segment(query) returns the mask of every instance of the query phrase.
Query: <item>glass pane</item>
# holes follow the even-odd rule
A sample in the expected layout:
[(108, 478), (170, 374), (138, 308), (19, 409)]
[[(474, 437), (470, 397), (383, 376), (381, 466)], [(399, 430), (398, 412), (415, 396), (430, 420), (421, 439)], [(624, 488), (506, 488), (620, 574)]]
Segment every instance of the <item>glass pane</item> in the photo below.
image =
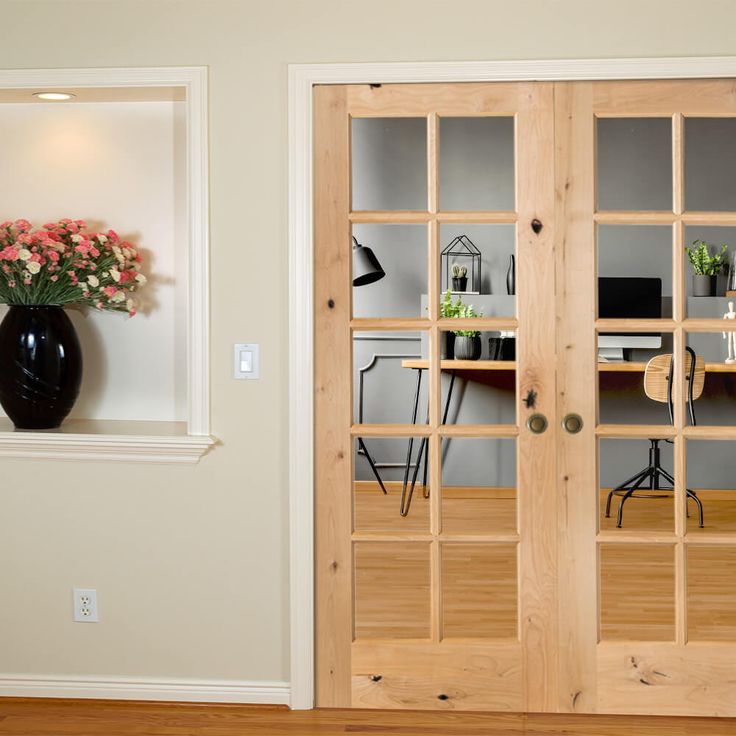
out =
[(449, 534), (515, 533), (517, 529), (516, 448), (515, 439), (477, 438), (445, 438), (442, 443), (442, 532)]
[(725, 301), (716, 301), (714, 297), (724, 297), (729, 286), (729, 267), (736, 252), (736, 227), (704, 226), (688, 226), (685, 230), (685, 245), (692, 251), (699, 251), (704, 243), (710, 260), (712, 275), (699, 275), (690, 260), (687, 249), (683, 255), (685, 262), (687, 305), (687, 317), (721, 317), (724, 311), (721, 307), (725, 306)]
[(439, 232), (441, 256), (440, 291), (444, 294), (448, 291), (471, 294), (476, 298), (462, 301), (473, 304), (477, 312), (481, 312), (486, 316), (515, 316), (516, 273), (515, 262), (515, 226), (511, 224), (442, 224)]
[(597, 123), (597, 206), (599, 210), (672, 210), (672, 123), (670, 118), (598, 118)]
[(598, 225), (599, 313), (600, 318), (670, 318), (672, 314), (672, 230), (670, 226), (646, 225)]
[(376, 424), (426, 424), (428, 407), (427, 392), (429, 384), (428, 353), (429, 335), (425, 332), (397, 332), (376, 331), (353, 333), (354, 399), (353, 423)]
[[(733, 458), (736, 452), (736, 441), (688, 441), (686, 445), (687, 487), (689, 491), (687, 528), (689, 534), (694, 534), (714, 532), (732, 534), (736, 532), (736, 476), (734, 472)], [(698, 504), (694, 495), (703, 505), (703, 529), (699, 525)]]
[[(423, 438), (388, 438), (368, 437), (355, 440), (354, 450), (354, 527), (356, 531), (417, 532), (429, 532), (429, 502), (426, 454), (422, 451)], [(412, 452), (408, 465), (407, 460), (410, 443)], [(417, 458), (421, 453), (422, 461), (417, 469)]]
[[(736, 426), (736, 332), (690, 333), (686, 335), (687, 345), (696, 353), (696, 374), (693, 381), (694, 399), (692, 406), (697, 424), (704, 425)], [(714, 312), (717, 308), (721, 313), (702, 315), (719, 318), (729, 313), (728, 298), (708, 300)], [(736, 303), (733, 315), (736, 320)], [(730, 350), (731, 362), (728, 362)]]
[(516, 424), (515, 332), (510, 331), (482, 331), (473, 336), (458, 335), (453, 332), (445, 331), (440, 333), (442, 342), (442, 416), (445, 424)]
[(736, 211), (736, 179), (733, 174), (736, 169), (736, 118), (685, 118), (685, 205), (687, 210), (722, 211)]
[(674, 531), (674, 460), (673, 445), (661, 439), (643, 440), (602, 439), (600, 443), (599, 462), (600, 481), (599, 502), (600, 530), (651, 531)]
[(514, 210), (514, 121), (512, 117), (473, 117), (469, 118), (440, 118), (440, 204), (442, 210)]
[(462, 544), (444, 543), (442, 547), (442, 621), (444, 638), (462, 637), (517, 638), (517, 557), (515, 544)]
[(671, 423), (668, 406), (667, 380), (673, 347), (673, 337), (671, 333), (616, 333), (601, 332), (598, 337), (599, 355), (598, 370), (599, 390), (598, 394), (599, 410), (599, 421), (604, 424), (647, 424), (658, 425)]
[(728, 547), (701, 547), (689, 544), (687, 554), (687, 566), (688, 640), (736, 640), (736, 548)]
[(600, 640), (635, 640), (674, 641), (675, 604), (675, 578), (674, 547), (669, 545), (602, 544), (600, 548)]
[[(428, 288), (427, 266), (428, 262), (427, 229), (424, 225), (388, 224), (369, 224), (353, 226), (353, 283), (360, 283), (353, 286), (353, 316), (370, 318), (405, 317), (427, 317), (425, 296)], [(380, 276), (381, 270), (386, 275)]]
[(427, 210), (427, 120), (423, 118), (352, 118), (352, 210)]
[(430, 547), (428, 543), (359, 542), (354, 545), (355, 593), (355, 638), (428, 638), (430, 631)]

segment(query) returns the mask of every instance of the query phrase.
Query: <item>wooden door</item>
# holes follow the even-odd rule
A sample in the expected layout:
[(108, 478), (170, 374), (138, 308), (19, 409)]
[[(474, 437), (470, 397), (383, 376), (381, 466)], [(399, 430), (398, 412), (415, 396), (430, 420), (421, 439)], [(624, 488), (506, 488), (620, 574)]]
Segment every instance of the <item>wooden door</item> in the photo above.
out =
[[(388, 85), (328, 86), (315, 88), (315, 275), (316, 701), (318, 706), (535, 711), (556, 710), (558, 697), (557, 503), (556, 499), (555, 276), (553, 84)], [(505, 244), (503, 272), (513, 252), (516, 277), (490, 285), (496, 295), (484, 317), (441, 318), (441, 295), (460, 251), (446, 250), (453, 243), (469, 256), (469, 284), (461, 288), (463, 304), (477, 303), (488, 285), (474, 282), (472, 247)], [(406, 342), (418, 356), (413, 360), (394, 350), (389, 388), (406, 384), (407, 390), (382, 406), (394, 419), (377, 423), (363, 416), (356, 347), (379, 336), (388, 345)], [(378, 449), (398, 444), (410, 447), (408, 478), (419, 477), (408, 515), (398, 513), (407, 476), (379, 485), (378, 476), (357, 477), (355, 467)], [(483, 382), (504, 394), (512, 404), (506, 414), (480, 413), (474, 422), (456, 423), (448, 416), (457, 410), (447, 398), (453, 379), (457, 398), (461, 385)], [(515, 344), (515, 360), (493, 360), (467, 361), (440, 358), (447, 334), (463, 330)], [(383, 281), (351, 288), (353, 247), (371, 247), (387, 273)], [(507, 482), (463, 484), (463, 464), (452, 481), (448, 463), (460, 457), (475, 457), (498, 479), (497, 458), (504, 458)], [(410, 249), (423, 294), (401, 310), (398, 297), (412, 286), (389, 267), (396, 248)], [(498, 186), (484, 182), (484, 167), (505, 166), (511, 178)], [(479, 130), (482, 151), (465, 150), (463, 142), (469, 129)], [(366, 311), (366, 296), (388, 287), (383, 300)], [(478, 187), (463, 189), (463, 175), (472, 169), (478, 174)], [(363, 179), (378, 169), (378, 185), (367, 192)], [(445, 157), (454, 146), (463, 166), (450, 166)], [(535, 413), (540, 431), (536, 435), (526, 424)], [(411, 380), (423, 383), (413, 398)], [(392, 247), (375, 245), (387, 238)]]
[[(736, 716), (736, 491), (733, 364), (726, 363), (726, 345), (720, 330), (733, 330), (734, 321), (723, 321), (727, 297), (695, 297), (684, 247), (703, 239), (719, 252), (724, 242), (732, 253), (736, 244), (736, 188), (732, 185), (736, 123), (736, 97), (732, 80), (556, 83), (555, 85), (557, 288), (558, 416), (574, 412), (583, 418), (582, 432), (558, 432), (560, 649), (560, 711)], [(615, 255), (634, 261), (638, 276), (659, 278), (663, 284), (662, 315), (596, 313), (598, 279), (635, 274), (622, 271)], [(655, 492), (627, 499), (618, 526), (617, 512), (624, 495), (614, 495), (610, 517), (605, 516), (608, 493), (649, 463), (656, 446), (662, 469), (674, 477), (674, 492)], [(670, 424), (666, 406), (645, 398), (642, 381), (645, 358), (657, 353), (674, 354), (674, 423)], [(694, 403), (698, 422), (694, 427), (686, 404), (685, 347), (704, 358), (707, 369), (703, 396)], [(620, 365), (597, 362), (597, 340), (612, 336), (639, 357)], [(698, 502), (703, 504), (703, 528), (699, 527)], [(616, 176), (629, 186), (611, 188)], [(642, 338), (650, 352), (634, 346)]]
[[(317, 705), (332, 706), (664, 714), (736, 715), (736, 445), (734, 368), (722, 337), (735, 334), (726, 296), (696, 297), (684, 247), (704, 240), (714, 250), (736, 251), (736, 97), (732, 80), (696, 81), (334, 86), (315, 89), (315, 324)], [(442, 317), (440, 306), (457, 244), (485, 261), (501, 252), (516, 255), (515, 296), (498, 279), (461, 286), (463, 302), (487, 305), (485, 317)], [(479, 361), (447, 358), (447, 335), (460, 330), (515, 337), (516, 359), (485, 353)], [(672, 422), (665, 405), (649, 400), (644, 389), (645, 361), (657, 354), (674, 355)], [(701, 356), (707, 372), (693, 423), (686, 400), (686, 348)], [(356, 287), (353, 248), (374, 247), (385, 274), (382, 280)], [(508, 398), (511, 409), (483, 413), (471, 386), (480, 384)], [(369, 373), (381, 360), (393, 366), (378, 398), (367, 401)], [(658, 468), (657, 487), (647, 494), (625, 485), (644, 466)], [(398, 443), (407, 448), (405, 474), (387, 478), (393, 464), (381, 455)], [(462, 481), (457, 458), (471, 458), (493, 481)], [(598, 306), (624, 285), (647, 293), (614, 300), (619, 317)], [(506, 167), (508, 181), (486, 186), (484, 172)], [(599, 362), (601, 351), (621, 352), (624, 362)], [(401, 272), (396, 255), (410, 253), (411, 270)], [(533, 414), (546, 418), (546, 430), (534, 434)], [(364, 177), (377, 175), (380, 186), (366, 189)], [(659, 311), (651, 314), (653, 287)]]

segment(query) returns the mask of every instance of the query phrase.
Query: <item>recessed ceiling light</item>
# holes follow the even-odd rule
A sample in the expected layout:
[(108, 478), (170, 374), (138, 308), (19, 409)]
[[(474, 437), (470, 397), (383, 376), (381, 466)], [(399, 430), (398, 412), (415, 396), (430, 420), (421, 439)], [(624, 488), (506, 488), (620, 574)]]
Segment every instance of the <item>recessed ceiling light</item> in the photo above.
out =
[(75, 95), (71, 93), (61, 92), (38, 92), (32, 94), (39, 99), (57, 101), (64, 101), (72, 99)]

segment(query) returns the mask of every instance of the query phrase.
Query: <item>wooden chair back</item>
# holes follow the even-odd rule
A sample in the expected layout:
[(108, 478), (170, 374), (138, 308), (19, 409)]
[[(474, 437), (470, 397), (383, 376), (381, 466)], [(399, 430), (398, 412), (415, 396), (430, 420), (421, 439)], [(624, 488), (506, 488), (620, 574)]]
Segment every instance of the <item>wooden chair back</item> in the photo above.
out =
[[(648, 363), (645, 369), (644, 380), (644, 390), (647, 397), (656, 402), (669, 403), (669, 379), (673, 354), (663, 354), (654, 357)], [(702, 356), (695, 356), (695, 369), (693, 378), (692, 397), (693, 401), (699, 399), (703, 392), (705, 380), (705, 363)], [(693, 359), (690, 354), (685, 353), (685, 377), (689, 376)]]

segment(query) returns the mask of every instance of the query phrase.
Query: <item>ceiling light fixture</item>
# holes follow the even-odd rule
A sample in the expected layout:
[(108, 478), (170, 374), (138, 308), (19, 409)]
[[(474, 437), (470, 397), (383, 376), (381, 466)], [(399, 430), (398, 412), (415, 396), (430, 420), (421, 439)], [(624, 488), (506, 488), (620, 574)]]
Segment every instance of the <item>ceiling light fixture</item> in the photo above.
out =
[(69, 100), (75, 97), (75, 95), (71, 93), (61, 92), (38, 92), (33, 94), (33, 96), (43, 100), (58, 101), (64, 101)]

